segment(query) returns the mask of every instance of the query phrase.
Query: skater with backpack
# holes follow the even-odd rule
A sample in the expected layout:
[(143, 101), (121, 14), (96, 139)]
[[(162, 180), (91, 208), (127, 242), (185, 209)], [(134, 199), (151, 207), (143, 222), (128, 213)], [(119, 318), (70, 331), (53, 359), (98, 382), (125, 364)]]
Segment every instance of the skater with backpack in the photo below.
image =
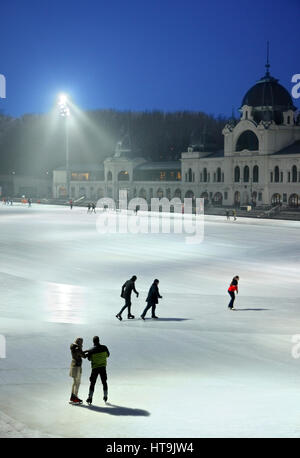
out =
[(80, 337), (75, 340), (70, 347), (72, 358), (70, 370), (69, 375), (73, 378), (73, 382), (70, 400), (70, 403), (81, 404), (82, 400), (78, 398), (78, 393), (80, 385), (81, 380), (82, 368), (82, 358), (86, 358), (86, 356), (82, 349), (83, 339)]
[(231, 298), (228, 308), (231, 310), (235, 310), (234, 306), (235, 296), (235, 291), (238, 295), (238, 288), (239, 276), (235, 276), (232, 280), (228, 289), (228, 292)]
[(155, 279), (149, 290), (148, 295), (146, 300), (147, 304), (147, 305), (143, 312), (141, 316), (142, 319), (145, 320), (145, 316), (147, 312), (151, 307), (152, 309), (152, 318), (157, 319), (159, 318), (155, 315), (156, 304), (158, 303), (158, 298), (162, 298), (162, 296), (160, 295), (158, 287), (159, 281), (158, 279)]
[(125, 299), (125, 304), (120, 311), (116, 316), (121, 322), (122, 318), (122, 314), (125, 309), (128, 308), (128, 319), (134, 319), (135, 317), (131, 313), (131, 294), (133, 290), (138, 298), (139, 294), (136, 290), (135, 287), (135, 282), (138, 278), (134, 275), (122, 285), (121, 297)]
[(91, 363), (92, 370), (90, 378), (90, 382), (89, 393), (88, 397), (86, 401), (89, 405), (92, 403), (94, 389), (98, 376), (100, 376), (103, 387), (103, 398), (104, 402), (107, 402), (108, 396), (107, 376), (106, 369), (107, 363), (107, 359), (110, 355), (108, 348), (104, 345), (100, 344), (99, 336), (95, 336), (93, 339), (94, 346), (92, 348), (85, 352), (88, 359)]

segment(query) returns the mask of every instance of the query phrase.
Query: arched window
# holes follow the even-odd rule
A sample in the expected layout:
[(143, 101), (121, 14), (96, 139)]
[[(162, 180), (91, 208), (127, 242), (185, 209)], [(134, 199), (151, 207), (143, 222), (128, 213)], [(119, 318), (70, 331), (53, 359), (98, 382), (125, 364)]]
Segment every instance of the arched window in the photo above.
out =
[(257, 136), (252, 131), (248, 130), (242, 133), (239, 137), (236, 146), (236, 151), (248, 150), (251, 151), (256, 151), (259, 149), (259, 145)]
[(289, 205), (292, 207), (298, 207), (299, 205), (299, 196), (296, 194), (292, 194), (291, 196), (290, 194), (289, 201)]
[(222, 206), (223, 198), (222, 193), (218, 192), (213, 196), (213, 205), (216, 206)]
[(221, 168), (217, 168), (217, 182), (221, 182)]
[(297, 167), (294, 165), (292, 168), (292, 182), (297, 182)]
[(118, 181), (129, 181), (129, 173), (126, 171), (120, 171), (118, 175)]
[(259, 168), (256, 164), (253, 168), (253, 182), (257, 183), (259, 180)]
[(247, 166), (245, 166), (244, 169), (243, 177), (244, 181), (245, 182), (249, 182), (249, 167)]
[(107, 175), (107, 180), (110, 181), (112, 180), (112, 173), (110, 170)]
[(279, 167), (277, 166), (275, 166), (274, 171), (274, 180), (275, 182), (279, 182)]
[(192, 182), (193, 177), (192, 170), (193, 169), (189, 168), (188, 173), (188, 182)]
[(274, 193), (271, 199), (271, 203), (273, 206), (278, 205), (281, 203), (281, 195), (279, 193), (275, 193), (275, 195)]
[(240, 167), (238, 166), (236, 166), (234, 170), (234, 180), (235, 182), (239, 182), (240, 180)]
[(147, 197), (146, 191), (143, 187), (142, 189), (140, 189), (138, 197), (141, 198), (146, 199)]
[(207, 170), (208, 169), (204, 168), (203, 173), (203, 181), (206, 182), (207, 182), (208, 177), (207, 176)]
[(194, 198), (194, 194), (193, 191), (190, 190), (186, 192), (185, 197), (188, 198)]
[(181, 190), (180, 189), (176, 189), (174, 193), (174, 197), (180, 198), (181, 200)]

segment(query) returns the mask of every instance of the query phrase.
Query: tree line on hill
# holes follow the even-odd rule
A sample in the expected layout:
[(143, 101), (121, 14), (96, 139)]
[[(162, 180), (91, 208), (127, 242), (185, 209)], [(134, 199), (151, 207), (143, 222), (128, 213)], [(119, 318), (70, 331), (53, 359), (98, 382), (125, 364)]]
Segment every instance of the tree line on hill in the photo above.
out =
[(55, 168), (64, 166), (66, 158), (66, 128), (67, 126), (70, 164), (89, 164), (102, 162), (105, 158), (113, 155), (116, 147), (117, 142), (122, 142), (122, 147), (132, 151), (126, 156), (135, 157), (141, 157), (153, 161), (163, 161), (178, 160), (182, 152), (186, 151), (189, 145), (197, 145), (200, 150), (207, 151), (216, 151), (223, 148), (223, 141), (222, 130), (228, 119), (221, 116), (217, 117), (200, 112), (179, 111), (175, 112), (150, 111), (139, 112), (108, 110), (95, 110), (71, 114), (66, 123), (66, 118), (59, 117), (58, 113), (38, 114), (27, 114), (17, 119), (0, 113), (0, 175), (12, 173), (27, 175), (40, 176), (51, 173)]

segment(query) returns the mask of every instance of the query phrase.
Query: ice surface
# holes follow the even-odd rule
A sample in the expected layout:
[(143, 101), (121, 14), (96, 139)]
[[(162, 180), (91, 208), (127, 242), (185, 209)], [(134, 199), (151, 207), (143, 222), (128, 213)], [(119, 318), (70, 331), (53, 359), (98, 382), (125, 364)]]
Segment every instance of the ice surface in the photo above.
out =
[[(184, 234), (99, 234), (96, 229), (97, 214), (86, 214), (86, 209), (35, 205), (30, 208), (0, 206), (0, 270), (1, 274), (0, 333), (6, 338), (6, 358), (0, 361), (0, 437), (158, 437), (300, 437), (300, 360), (292, 357), (292, 335), (300, 334), (299, 317), (299, 285), (300, 223), (291, 221), (268, 221), (247, 218), (228, 222), (223, 217), (205, 216), (205, 240), (199, 245), (187, 245)], [(69, 344), (77, 337), (84, 337), (84, 348), (90, 347), (96, 334), (112, 353), (108, 361), (109, 405), (102, 403), (102, 386), (96, 385), (93, 407), (68, 405), (72, 380), (68, 375), (70, 360)], [(157, 308), (158, 321), (136, 320), (120, 322), (114, 317), (123, 304), (120, 293), (122, 283), (135, 273), (138, 277), (136, 286), (141, 295), (133, 298), (132, 311), (138, 318), (145, 305), (146, 294), (154, 278), (160, 278), (160, 291), (163, 296)], [(236, 300), (237, 312), (227, 311), (229, 297), (226, 291), (232, 276), (239, 274), (241, 291)], [(89, 385), (90, 363), (84, 360), (82, 383), (79, 396), (86, 400)]]

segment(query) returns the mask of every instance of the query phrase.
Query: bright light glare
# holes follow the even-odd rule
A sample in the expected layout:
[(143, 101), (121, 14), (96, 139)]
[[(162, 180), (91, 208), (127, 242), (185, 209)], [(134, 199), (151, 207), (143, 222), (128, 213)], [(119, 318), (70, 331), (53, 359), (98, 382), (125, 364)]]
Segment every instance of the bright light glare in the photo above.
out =
[(68, 106), (68, 99), (67, 95), (62, 93), (62, 94), (59, 95), (58, 101), (59, 111), (61, 116), (66, 117), (70, 116), (70, 110)]
[(66, 105), (67, 101), (67, 96), (64, 94), (60, 94), (59, 97), (59, 105)]

